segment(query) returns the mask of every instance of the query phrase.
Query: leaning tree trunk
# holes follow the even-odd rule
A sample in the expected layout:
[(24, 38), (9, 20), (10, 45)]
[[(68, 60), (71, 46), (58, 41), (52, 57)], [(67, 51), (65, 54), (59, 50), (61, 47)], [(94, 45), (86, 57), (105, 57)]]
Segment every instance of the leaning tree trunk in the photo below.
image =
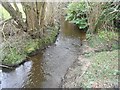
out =
[(24, 31), (26, 31), (26, 23), (23, 21), (22, 14), (18, 9), (18, 8), (16, 4), (14, 4), (16, 9), (16, 11), (9, 2), (1, 2), (2, 6), (8, 11), (10, 15), (16, 22), (18, 27)]

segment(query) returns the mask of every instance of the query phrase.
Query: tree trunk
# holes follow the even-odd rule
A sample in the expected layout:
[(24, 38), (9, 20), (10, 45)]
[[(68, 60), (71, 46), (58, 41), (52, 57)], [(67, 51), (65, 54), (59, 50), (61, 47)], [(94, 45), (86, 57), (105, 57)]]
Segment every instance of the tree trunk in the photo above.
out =
[(51, 2), (47, 4), (46, 8), (47, 12), (46, 10), (46, 16), (45, 21), (46, 19), (46, 24), (50, 26), (53, 26), (54, 22), (54, 10), (55, 4)]
[(96, 34), (97, 34), (97, 30), (95, 30), (95, 25), (98, 20), (99, 15), (100, 17), (101, 9), (101, 3), (99, 2), (95, 2), (97, 3), (90, 3), (92, 8), (89, 8), (92, 10), (89, 10), (88, 20), (89, 26), (89, 32), (93, 34), (93, 33)]
[(3, 2), (2, 5), (9, 13), (14, 20), (15, 20), (18, 25), (20, 29), (25, 31), (34, 38), (42, 37), (44, 33), (45, 26), (48, 25), (52, 26), (56, 23), (59, 22), (61, 17), (59, 16), (61, 16), (60, 11), (61, 13), (60, 6), (61, 8), (61, 3), (56, 3), (52, 4), (54, 3), (38, 2), (21, 2), (22, 7), (26, 17), (25, 20), (26, 18), (25, 22), (22, 16), (22, 14), (19, 9), (16, 3), (13, 3), (14, 7), (13, 9), (12, 5), (8, 2)]
[(34, 33), (32, 32), (38, 30), (39, 28), (39, 24), (35, 21), (37, 21), (37, 17), (36, 8), (36, 4), (34, 3), (22, 3), (22, 7), (23, 6), (26, 17), (27, 31), (30, 35), (31, 34)]
[(42, 35), (40, 34), (44, 32), (40, 29), (43, 28), (44, 24), (45, 9), (45, 2), (38, 2), (30, 3), (32, 2), (28, 3), (22, 3), (23, 9), (26, 15), (27, 30), (28, 33), (35, 38), (35, 37), (39, 37)]

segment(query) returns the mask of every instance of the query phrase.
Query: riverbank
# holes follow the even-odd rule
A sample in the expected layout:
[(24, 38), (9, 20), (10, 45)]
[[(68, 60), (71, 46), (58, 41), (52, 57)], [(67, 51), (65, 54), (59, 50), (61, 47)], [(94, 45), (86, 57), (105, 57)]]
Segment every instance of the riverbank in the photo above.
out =
[(96, 53), (92, 53), (90, 56), (90, 54), (86, 54), (83, 56), (84, 55), (79, 56), (78, 60), (75, 61), (73, 65), (69, 68), (65, 76), (63, 81), (62, 82), (62, 88), (116, 88), (114, 87), (118, 88), (118, 77), (120, 73), (119, 74), (118, 67), (118, 51), (116, 50), (112, 51), (108, 51)]
[[(118, 82), (118, 77), (120, 74), (119, 70), (118, 69), (118, 54), (119, 46), (117, 42), (119, 41), (117, 40), (116, 42), (113, 38), (119, 37), (117, 35), (117, 34), (113, 37), (111, 36), (113, 40), (109, 40), (110, 44), (108, 44), (108, 42), (105, 43), (104, 35), (101, 39), (101, 42), (99, 37), (91, 38), (93, 39), (88, 39), (88, 40), (84, 42), (84, 44), (81, 48), (81, 55), (79, 55), (78, 59), (74, 61), (74, 63), (68, 69), (63, 79), (62, 78), (62, 82), (60, 86), (60, 87), (65, 88), (117, 88), (119, 87)], [(112, 46), (107, 46), (110, 45)], [(99, 47), (96, 47), (97, 46)]]
[[(7, 26), (4, 27), (4, 31), (5, 37), (1, 41), (1, 45), (0, 50), (1, 50), (0, 54), (1, 60), (2, 65), (0, 66), (6, 66), (10, 68), (11, 70), (11, 68), (15, 68), (27, 61), (30, 60), (30, 56), (34, 55), (44, 49), (48, 46), (55, 42), (59, 31), (58, 29), (60, 28), (56, 27), (47, 27), (45, 30), (44, 36), (41, 38), (32, 39), (27, 33), (23, 32), (13, 26), (11, 22), (5, 25)], [(9, 32), (5, 31), (8, 30)], [(11, 28), (8, 27), (12, 26), (11, 27)], [(7, 35), (10, 34), (10, 36)]]

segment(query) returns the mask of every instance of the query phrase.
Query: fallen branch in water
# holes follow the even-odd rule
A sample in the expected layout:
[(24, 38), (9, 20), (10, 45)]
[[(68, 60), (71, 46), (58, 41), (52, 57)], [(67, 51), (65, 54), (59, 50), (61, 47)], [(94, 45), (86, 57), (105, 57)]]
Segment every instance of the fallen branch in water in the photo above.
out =
[(0, 67), (8, 69), (15, 69), (12, 67), (10, 67), (6, 65), (0, 65)]

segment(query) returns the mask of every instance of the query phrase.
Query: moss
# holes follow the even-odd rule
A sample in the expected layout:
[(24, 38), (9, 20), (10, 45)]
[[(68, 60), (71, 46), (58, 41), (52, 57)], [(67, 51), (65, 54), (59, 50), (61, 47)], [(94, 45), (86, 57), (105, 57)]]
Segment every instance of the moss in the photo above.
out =
[(24, 50), (26, 50), (24, 52), (28, 54), (32, 52), (33, 51), (34, 51), (39, 48), (39, 40), (37, 39), (33, 40), (35, 39), (32, 39), (27, 42)]
[(16, 64), (17, 64), (24, 60), (24, 58), (25, 60), (27, 56), (31, 54), (30, 53), (34, 52), (39, 49), (44, 47), (54, 42), (56, 38), (57, 33), (58, 35), (58, 30), (57, 29), (53, 30), (48, 30), (50, 31), (49, 34), (48, 34), (41, 38), (37, 39), (32, 39), (26, 40), (28, 41), (24, 43), (26, 44), (22, 47), (24, 48), (21, 48), (21, 51), (18, 51), (18, 49), (14, 47), (13, 49), (13, 47), (9, 49), (11, 50), (7, 51), (8, 52), (5, 56), (4, 60), (2, 60), (2, 63), (5, 64), (11, 64), (9, 65), (13, 64), (11, 65)]

